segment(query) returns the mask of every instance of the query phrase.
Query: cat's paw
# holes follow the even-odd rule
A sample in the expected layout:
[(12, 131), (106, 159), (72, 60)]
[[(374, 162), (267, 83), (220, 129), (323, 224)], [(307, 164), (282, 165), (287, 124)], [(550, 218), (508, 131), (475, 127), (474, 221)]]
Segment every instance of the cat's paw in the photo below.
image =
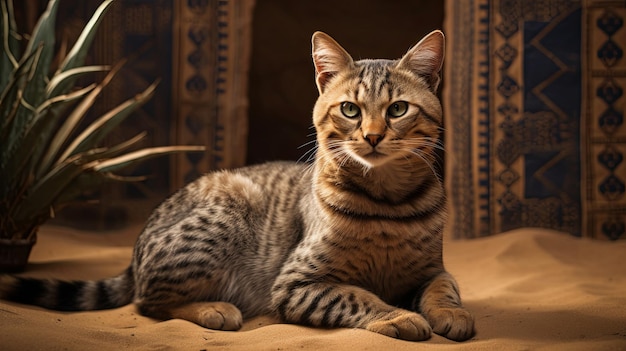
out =
[(206, 328), (217, 330), (233, 331), (240, 329), (243, 323), (243, 318), (240, 310), (232, 304), (224, 302), (196, 302), (171, 310), (172, 317), (184, 319), (195, 323)]
[(199, 316), (198, 324), (199, 324), (207, 328), (219, 330), (236, 330), (240, 329), (243, 323), (243, 318), (239, 309), (235, 306), (229, 303), (221, 302), (211, 302), (201, 306), (198, 312)]
[(380, 319), (375, 320), (369, 323), (366, 327), (366, 329), (374, 332), (395, 338), (412, 341), (420, 341), (429, 339), (431, 337), (432, 331), (428, 322), (420, 315), (416, 313), (408, 311), (401, 310), (392, 312)]
[(441, 308), (430, 311), (427, 317), (434, 332), (449, 339), (457, 341), (463, 341), (471, 338), (474, 334), (474, 318), (468, 311), (463, 308)]

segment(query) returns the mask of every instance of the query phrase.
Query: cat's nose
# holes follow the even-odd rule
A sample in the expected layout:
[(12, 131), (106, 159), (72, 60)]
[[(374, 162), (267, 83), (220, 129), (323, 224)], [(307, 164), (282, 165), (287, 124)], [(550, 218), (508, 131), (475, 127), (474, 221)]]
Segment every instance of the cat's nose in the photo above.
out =
[(374, 147), (383, 139), (384, 135), (378, 134), (366, 134), (364, 138), (370, 145)]

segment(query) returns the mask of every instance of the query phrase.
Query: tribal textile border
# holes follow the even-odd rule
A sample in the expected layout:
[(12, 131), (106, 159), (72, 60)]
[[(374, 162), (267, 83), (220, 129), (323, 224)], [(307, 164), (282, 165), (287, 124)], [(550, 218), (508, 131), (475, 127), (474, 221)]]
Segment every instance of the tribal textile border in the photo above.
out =
[(444, 109), (446, 117), (446, 185), (450, 200), (451, 218), (449, 229), (454, 237), (467, 238), (484, 236), (524, 227), (543, 227), (582, 236), (613, 240), (626, 237), (626, 202), (625, 189), (626, 175), (623, 157), (626, 152), (626, 128), (623, 124), (626, 79), (626, 61), (623, 57), (626, 29), (624, 25), (626, 10), (624, 1), (508, 0), (447, 0), (445, 31), (448, 39), (444, 92)]

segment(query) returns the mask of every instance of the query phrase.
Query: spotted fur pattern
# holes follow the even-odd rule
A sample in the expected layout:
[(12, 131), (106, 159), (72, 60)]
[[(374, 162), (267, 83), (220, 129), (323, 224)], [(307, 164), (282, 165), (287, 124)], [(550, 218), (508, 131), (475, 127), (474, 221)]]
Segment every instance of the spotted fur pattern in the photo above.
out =
[(6, 276), (0, 278), (0, 296), (6, 299), (62, 310), (85, 310), (115, 307), (134, 302), (142, 314), (162, 319), (183, 318), (208, 328), (227, 330), (240, 329), (244, 318), (273, 313), (285, 322), (315, 326), (361, 328), (405, 340), (427, 340), (433, 331), (450, 339), (465, 340), (474, 334), (473, 317), (462, 307), (455, 279), (445, 271), (442, 260), (442, 230), (446, 219), (444, 190), (433, 166), (436, 160), (443, 115), (436, 93), (443, 56), (443, 34), (437, 30), (420, 41), (399, 60), (355, 60), (328, 35), (318, 32), (313, 35), (313, 57), (320, 96), (314, 108), (313, 119), (318, 134), (313, 163), (276, 162), (207, 174), (171, 196), (153, 212), (137, 241), (130, 268), (118, 277), (100, 281), (82, 282), (47, 281)]

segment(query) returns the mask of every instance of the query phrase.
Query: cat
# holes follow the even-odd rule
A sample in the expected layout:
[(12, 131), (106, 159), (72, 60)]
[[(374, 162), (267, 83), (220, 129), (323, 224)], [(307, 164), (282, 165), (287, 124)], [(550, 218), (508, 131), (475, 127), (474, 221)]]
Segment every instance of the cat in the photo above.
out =
[(175, 193), (154, 210), (136, 243), (130, 267), (117, 277), (96, 281), (41, 280), (5, 275), (0, 278), (0, 298), (62, 310), (89, 310), (113, 308), (134, 302), (141, 314), (159, 319), (181, 318), (211, 329), (238, 330), (246, 317), (275, 314), (282, 322), (329, 328), (340, 327), (361, 328), (403, 340), (427, 340), (433, 332), (453, 340), (463, 341), (474, 336), (474, 318), (462, 305), (456, 281), (444, 268), (442, 260), (442, 233), (446, 217), (444, 189), (434, 166), (441, 146), (442, 110), (437, 94), (444, 54), (444, 34), (437, 30), (427, 35), (398, 60), (368, 59), (355, 61), (333, 38), (319, 31), (312, 36), (312, 53), (319, 96), (312, 113), (317, 136), (313, 163), (274, 162), (208, 173)]

